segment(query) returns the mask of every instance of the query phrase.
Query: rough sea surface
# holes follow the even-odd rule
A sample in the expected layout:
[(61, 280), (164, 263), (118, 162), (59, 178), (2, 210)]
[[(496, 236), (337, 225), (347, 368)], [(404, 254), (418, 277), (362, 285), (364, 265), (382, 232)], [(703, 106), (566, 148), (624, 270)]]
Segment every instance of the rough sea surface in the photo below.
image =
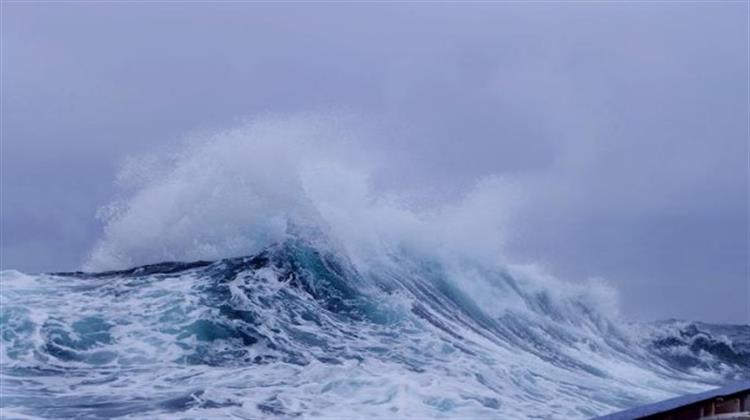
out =
[(534, 263), (517, 264), (506, 256), (506, 239), (519, 234), (512, 223), (515, 206), (525, 195), (503, 176), (485, 175), (459, 195), (422, 201), (404, 191), (386, 190), (372, 182), (377, 160), (337, 118), (265, 118), (211, 135), (165, 156), (128, 160), (116, 180), (123, 193), (98, 211), (104, 229), (83, 267), (88, 273), (26, 274), (10, 270), (0, 272), (0, 409), (6, 418), (316, 418), (586, 418), (750, 378), (750, 326), (717, 326), (681, 321), (641, 324), (628, 322), (617, 312), (617, 291), (598, 280), (561, 281)]
[(586, 418), (750, 377), (750, 326), (715, 326), (678, 320), (649, 324), (625, 323), (605, 314), (600, 304), (582, 294), (563, 292), (540, 281), (533, 271), (461, 261), (450, 263), (396, 251), (365, 264), (353, 265), (345, 252), (309, 236), (292, 235), (252, 256), (208, 262), (163, 263), (122, 271), (93, 273), (29, 274), (4, 270), (0, 276), (2, 341), (0, 365), (3, 418), (219, 418), (315, 417), (344, 418)]

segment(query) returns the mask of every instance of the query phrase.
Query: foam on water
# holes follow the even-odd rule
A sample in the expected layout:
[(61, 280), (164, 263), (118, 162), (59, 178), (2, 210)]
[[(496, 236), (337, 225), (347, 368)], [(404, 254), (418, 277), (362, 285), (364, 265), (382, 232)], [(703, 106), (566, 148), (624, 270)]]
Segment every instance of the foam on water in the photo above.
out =
[[(476, 278), (493, 282), (497, 292), (513, 296), (520, 302), (506, 312), (489, 312), (450, 282), (450, 272), (432, 262), (398, 256), (391, 265), (366, 273), (358, 272), (344, 259), (301, 239), (290, 239), (253, 257), (192, 264), (164, 264), (124, 272), (30, 276), (10, 271), (3, 272), (3, 344), (1, 365), (4, 385), (3, 409), (8, 413), (48, 417), (107, 417), (125, 415), (138, 417), (213, 416), (261, 417), (302, 415), (306, 417), (450, 417), (495, 418), (499, 416), (586, 417), (743, 377), (748, 373), (747, 354), (731, 349), (732, 353), (713, 352), (710, 345), (687, 353), (703, 363), (684, 363), (648, 349), (665, 338), (651, 339), (647, 327), (620, 328), (571, 297), (554, 300), (542, 291), (524, 292), (521, 280), (508, 273), (471, 271)], [(676, 337), (696, 325), (652, 327), (665, 335), (674, 327)]]
[(217, 134), (168, 157), (129, 161), (120, 177), (124, 195), (101, 212), (107, 227), (86, 265), (89, 270), (117, 269), (122, 271), (31, 275), (8, 270), (0, 273), (2, 341), (0, 356), (4, 414), (22, 417), (256, 417), (289, 416), (353, 418), (392, 417), (526, 417), (581, 418), (749, 377), (748, 327), (720, 327), (676, 322), (654, 325), (626, 324), (618, 320), (615, 292), (601, 284), (568, 284), (533, 266), (511, 264), (502, 254), (506, 216), (520, 195), (507, 181), (494, 177), (481, 180), (461, 200), (424, 209), (409, 206), (404, 196), (371, 188), (367, 173), (376, 160), (362, 155), (349, 128), (330, 119), (267, 119)]

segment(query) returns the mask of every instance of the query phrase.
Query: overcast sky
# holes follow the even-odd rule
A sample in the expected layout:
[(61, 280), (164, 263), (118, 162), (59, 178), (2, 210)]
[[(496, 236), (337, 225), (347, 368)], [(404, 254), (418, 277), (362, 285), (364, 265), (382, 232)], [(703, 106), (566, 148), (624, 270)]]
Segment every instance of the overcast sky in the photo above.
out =
[(483, 175), (498, 173), (517, 179), (526, 188), (527, 202), (515, 218), (508, 251), (518, 260), (538, 261), (564, 279), (604, 278), (621, 291), (626, 315), (639, 320), (673, 317), (740, 323), (748, 320), (748, 2), (503, 3), (304, 4), (136, 2), (2, 3), (2, 267), (28, 271), (71, 270), (80, 267), (103, 228), (94, 213), (115, 196), (114, 178), (123, 158), (173, 143), (187, 133), (230, 126), (240, 119), (270, 112), (279, 114), (341, 110), (363, 116), (378, 128), (371, 141), (388, 155), (392, 167), (374, 181), (389, 188), (452, 195)]

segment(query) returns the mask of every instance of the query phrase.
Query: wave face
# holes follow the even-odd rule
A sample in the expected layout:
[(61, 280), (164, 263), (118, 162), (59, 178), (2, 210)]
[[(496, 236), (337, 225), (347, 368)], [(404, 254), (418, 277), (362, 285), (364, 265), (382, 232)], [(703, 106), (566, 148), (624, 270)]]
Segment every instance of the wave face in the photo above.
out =
[[(464, 264), (459, 268), (396, 253), (366, 271), (358, 270), (340, 250), (314, 239), (292, 234), (286, 240), (252, 256), (208, 262), (162, 263), (123, 271), (29, 275), (13, 271), (2, 272), (2, 348), (3, 410), (8, 415), (48, 417), (241, 417), (468, 417), (475, 418), (522, 417), (584, 418), (750, 376), (749, 327), (717, 327), (685, 322), (618, 326), (579, 299), (554, 296), (545, 290), (529, 288), (523, 274)], [(485, 299), (503, 295), (502, 312), (457, 287), (457, 274), (474, 277), (486, 284)]]
[(463, 196), (418, 207), (401, 194), (372, 187), (371, 174), (379, 164), (375, 154), (354, 142), (347, 124), (317, 117), (287, 119), (269, 118), (210, 136), (170, 156), (129, 160), (118, 178), (123, 196), (100, 211), (105, 227), (82, 272), (50, 274), (0, 273), (0, 372), (3, 414), (10, 417), (143, 418), (291, 417), (364, 418), (514, 418), (518, 417), (583, 418), (750, 377), (750, 327), (715, 326), (677, 321), (654, 324), (627, 324), (619, 320), (614, 292), (598, 283), (565, 283), (534, 266), (511, 264), (502, 254), (512, 206), (524, 197), (505, 178), (482, 178)]

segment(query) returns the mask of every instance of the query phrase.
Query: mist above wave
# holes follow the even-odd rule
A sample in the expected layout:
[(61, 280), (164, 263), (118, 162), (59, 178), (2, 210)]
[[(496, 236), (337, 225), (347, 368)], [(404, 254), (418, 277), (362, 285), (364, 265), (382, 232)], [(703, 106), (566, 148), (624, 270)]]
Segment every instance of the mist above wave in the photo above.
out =
[(523, 195), (510, 180), (495, 175), (479, 179), (456, 200), (425, 206), (404, 192), (373, 187), (373, 174), (387, 169), (387, 157), (365, 147), (362, 139), (367, 136), (352, 117), (305, 115), (292, 117), (265, 117), (246, 122), (234, 128), (192, 138), (176, 151), (165, 155), (151, 155), (127, 160), (118, 176), (122, 196), (99, 211), (105, 224), (103, 237), (95, 246), (84, 268), (89, 271), (112, 270), (165, 261), (213, 260), (254, 254), (273, 244), (283, 242), (294, 231), (305, 228), (318, 233), (364, 273), (392, 263), (391, 255), (406, 254), (440, 263), (453, 272), (456, 285), (495, 313), (515, 304), (486, 286), (476, 271), (466, 270), (466, 264), (491, 270), (513, 270), (521, 275), (530, 290), (546, 290), (558, 296), (572, 296), (603, 313), (617, 314), (617, 296), (612, 289), (594, 281), (579, 285), (561, 282), (534, 265), (513, 265), (502, 255), (511, 214)]
[(298, 116), (289, 118), (268, 117), (254, 120), (231, 129), (193, 138), (179, 150), (162, 156), (149, 156), (128, 159), (119, 174), (120, 197), (99, 211), (104, 224), (104, 235), (92, 251), (85, 268), (92, 271), (121, 268), (168, 260), (216, 259), (250, 254), (285, 238), (288, 223), (321, 228), (344, 247), (358, 263), (363, 264), (385, 251), (401, 247), (428, 253), (447, 252), (485, 259), (496, 259), (501, 255), (507, 216), (518, 196), (509, 183), (498, 177), (482, 178), (457, 201), (420, 209), (413, 198), (395, 191), (372, 188), (371, 175), (385, 167), (385, 160), (371, 149), (366, 150), (359, 138), (365, 136), (350, 119), (326, 116)]

